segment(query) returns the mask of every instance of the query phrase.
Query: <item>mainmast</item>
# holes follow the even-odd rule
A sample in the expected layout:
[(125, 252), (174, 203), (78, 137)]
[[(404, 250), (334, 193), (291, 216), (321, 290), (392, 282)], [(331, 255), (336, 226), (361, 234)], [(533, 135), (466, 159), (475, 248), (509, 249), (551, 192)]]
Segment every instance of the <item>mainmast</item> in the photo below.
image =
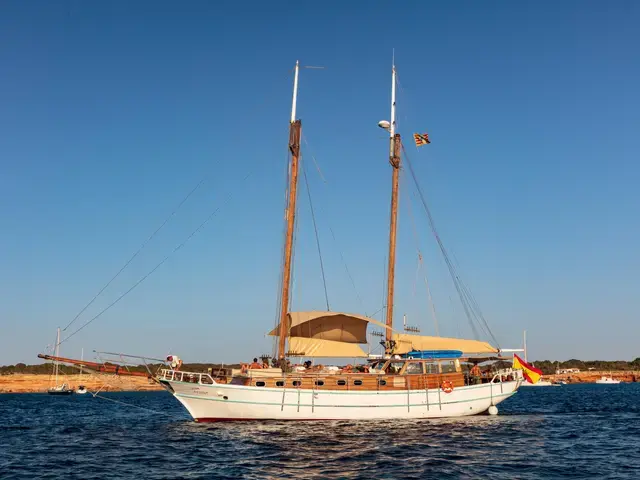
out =
[(391, 116), (389, 125), (390, 141), (390, 147), (389, 160), (392, 167), (392, 192), (391, 201), (390, 224), (389, 244), (388, 265), (386, 326), (387, 325), (385, 340), (385, 354), (391, 354), (393, 349), (392, 340), (393, 311), (394, 307), (394, 286), (397, 224), (399, 183), (399, 176), (401, 159), (400, 155), (401, 151), (401, 138), (399, 134), (396, 134), (396, 70), (394, 64), (392, 68), (392, 85)]
[(289, 138), (289, 150), (291, 154), (287, 207), (285, 212), (286, 226), (286, 232), (283, 265), (283, 270), (281, 291), (280, 322), (278, 349), (277, 355), (278, 360), (284, 360), (286, 353), (286, 339), (288, 335), (288, 316), (290, 294), (293, 244), (294, 238), (298, 175), (301, 131), (301, 121), (296, 119), (297, 96), (299, 68), (299, 64), (297, 60), (295, 68), (293, 94)]

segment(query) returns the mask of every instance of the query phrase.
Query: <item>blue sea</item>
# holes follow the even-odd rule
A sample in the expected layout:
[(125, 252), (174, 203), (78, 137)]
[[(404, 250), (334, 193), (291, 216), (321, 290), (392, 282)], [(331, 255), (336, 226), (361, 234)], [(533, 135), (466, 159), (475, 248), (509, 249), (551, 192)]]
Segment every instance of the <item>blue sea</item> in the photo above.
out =
[(57, 397), (44, 394), (0, 394), (0, 479), (269, 479), (425, 479), (531, 479), (580, 478), (640, 479), (640, 384), (615, 385), (570, 385), (559, 387), (523, 388), (517, 395), (501, 404), (499, 415), (423, 421), (311, 422), (286, 422), (198, 424), (192, 422), (180, 404), (166, 392), (104, 393), (106, 399), (83, 395)]

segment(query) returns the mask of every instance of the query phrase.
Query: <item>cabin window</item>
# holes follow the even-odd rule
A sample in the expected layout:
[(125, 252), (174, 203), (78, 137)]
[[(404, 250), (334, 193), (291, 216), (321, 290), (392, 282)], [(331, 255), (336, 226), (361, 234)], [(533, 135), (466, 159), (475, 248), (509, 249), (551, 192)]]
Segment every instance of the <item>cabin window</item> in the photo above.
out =
[(324, 381), (322, 380), (316, 380), (315, 383), (316, 386), (324, 386)]
[(387, 385), (387, 381), (384, 379), (379, 379), (378, 383), (380, 387), (381, 386), (385, 386)]
[(255, 386), (259, 387), (263, 387), (265, 386), (265, 382), (263, 381), (256, 381), (255, 384)]
[(200, 382), (202, 384), (209, 384), (207, 385), (213, 384), (213, 379), (208, 375), (202, 375)]
[(385, 373), (392, 374), (398, 374), (402, 368), (404, 364), (403, 362), (391, 362), (387, 368), (387, 372)]
[(299, 387), (301, 385), (301, 381), (299, 380), (294, 380), (293, 382), (293, 386), (295, 387)]
[(450, 360), (446, 361), (441, 362), (441, 369), (442, 367), (441, 373), (455, 373), (456, 369), (454, 361)]
[(284, 387), (285, 383), (283, 380), (279, 380), (277, 381), (276, 382), (276, 386), (279, 387)]
[(362, 380), (354, 380), (353, 383), (353, 385), (357, 386), (361, 386), (362, 384)]
[(427, 363), (426, 365), (425, 363), (426, 370), (428, 374), (438, 374), (439, 372), (438, 364), (436, 363)]
[(422, 368), (422, 363), (418, 362), (409, 362), (408, 364), (407, 362), (406, 374), (421, 374), (423, 373)]
[(383, 361), (379, 361), (372, 364), (370, 368), (370, 371), (378, 370), (379, 371), (383, 371), (385, 365), (387, 361), (385, 360)]
[(346, 381), (342, 379), (338, 380), (337, 381), (337, 385), (340, 386), (344, 386), (346, 385)]

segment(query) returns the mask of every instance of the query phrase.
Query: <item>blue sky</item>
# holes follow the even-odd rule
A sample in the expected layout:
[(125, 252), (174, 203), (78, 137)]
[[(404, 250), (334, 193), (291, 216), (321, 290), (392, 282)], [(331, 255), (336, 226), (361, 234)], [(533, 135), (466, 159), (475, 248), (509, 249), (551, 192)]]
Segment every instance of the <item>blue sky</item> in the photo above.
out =
[[(36, 361), (36, 356), (118, 270), (200, 180), (202, 185), (129, 267), (62, 336), (72, 332), (122, 294), (182, 242), (216, 207), (221, 209), (205, 227), (128, 296), (62, 346), (62, 353), (72, 357), (94, 349), (157, 356), (173, 351), (188, 361), (241, 361), (272, 349), (264, 335), (274, 323), (281, 242), (284, 173), (293, 64), (325, 66), (324, 70), (302, 70), (298, 115), (303, 121), (303, 154), (315, 205), (332, 309), (372, 314), (381, 307), (386, 249), (390, 177), (385, 134), (375, 124), (389, 115), (391, 51), (395, 48), (400, 84), (398, 101), (399, 127), (441, 233), (503, 348), (517, 347), (526, 328), (530, 359), (632, 359), (639, 356), (640, 323), (636, 312), (640, 197), (637, 136), (640, 123), (639, 5), (635, 2), (541, 2), (526, 5), (509, 2), (404, 2), (391, 12), (388, 2), (254, 2), (5, 2), (0, 7), (0, 284), (0, 364)], [(405, 314), (427, 334), (434, 331), (422, 278), (416, 283), (416, 245), (407, 206), (409, 202), (428, 270), (442, 335), (472, 335), (418, 203), (413, 199), (409, 176), (404, 174), (399, 236), (396, 322)], [(324, 309), (324, 298), (306, 191), (301, 188), (293, 309)], [(413, 131), (428, 131), (433, 143), (417, 151), (409, 141)], [(355, 292), (341, 261), (341, 252), (355, 281)], [(311, 158), (312, 154), (327, 181), (323, 183)]]

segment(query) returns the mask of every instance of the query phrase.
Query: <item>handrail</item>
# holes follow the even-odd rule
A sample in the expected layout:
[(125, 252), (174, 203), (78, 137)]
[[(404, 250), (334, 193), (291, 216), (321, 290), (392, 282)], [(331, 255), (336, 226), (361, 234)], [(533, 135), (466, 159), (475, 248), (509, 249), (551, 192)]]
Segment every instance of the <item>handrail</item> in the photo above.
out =
[[(211, 385), (215, 383), (214, 379), (211, 375), (207, 373), (195, 372), (186, 372), (177, 370), (167, 369), (161, 369), (159, 375), (158, 374), (159, 379), (171, 381), (177, 381), (191, 383), (195, 383), (205, 385)], [(203, 378), (209, 381), (207, 382), (203, 382)], [(184, 379), (186, 375), (187, 379)]]

